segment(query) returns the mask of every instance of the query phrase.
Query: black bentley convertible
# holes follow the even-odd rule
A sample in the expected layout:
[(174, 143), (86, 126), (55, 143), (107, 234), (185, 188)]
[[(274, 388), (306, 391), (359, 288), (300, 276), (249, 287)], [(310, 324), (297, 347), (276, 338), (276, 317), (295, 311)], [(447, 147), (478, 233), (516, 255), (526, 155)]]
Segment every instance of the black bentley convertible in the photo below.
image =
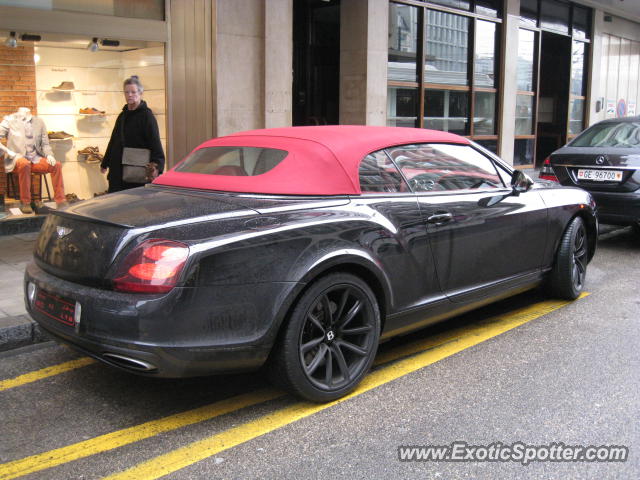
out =
[(25, 274), (25, 294), (28, 311), (43, 328), (58, 339), (99, 360), (134, 373), (163, 377), (197, 376), (267, 367), (275, 379), (291, 392), (314, 401), (334, 400), (355, 388), (370, 367), (380, 340), (406, 333), (494, 301), (543, 285), (554, 296), (573, 299), (583, 290), (587, 265), (596, 249), (597, 223), (592, 196), (582, 189), (535, 183), (468, 139), (447, 133), (420, 129), (347, 126), (329, 126), (257, 130), (214, 139), (199, 146), (179, 164), (147, 186), (84, 201), (48, 216)]

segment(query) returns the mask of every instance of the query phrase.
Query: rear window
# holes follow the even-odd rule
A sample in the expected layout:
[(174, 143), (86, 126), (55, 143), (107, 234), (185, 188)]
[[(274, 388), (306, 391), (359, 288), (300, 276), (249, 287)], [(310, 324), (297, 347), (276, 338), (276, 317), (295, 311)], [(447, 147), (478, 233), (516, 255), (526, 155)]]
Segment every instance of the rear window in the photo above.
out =
[(183, 172), (229, 176), (254, 176), (263, 174), (274, 168), (288, 155), (287, 151), (277, 149), (254, 147), (229, 147), (220, 146), (216, 147), (207, 147), (196, 150), (185, 159), (174, 171)]
[(597, 124), (591, 127), (573, 141), (570, 145), (576, 147), (613, 147), (632, 148), (640, 146), (640, 123), (636, 122), (626, 122), (622, 123), (613, 123)]

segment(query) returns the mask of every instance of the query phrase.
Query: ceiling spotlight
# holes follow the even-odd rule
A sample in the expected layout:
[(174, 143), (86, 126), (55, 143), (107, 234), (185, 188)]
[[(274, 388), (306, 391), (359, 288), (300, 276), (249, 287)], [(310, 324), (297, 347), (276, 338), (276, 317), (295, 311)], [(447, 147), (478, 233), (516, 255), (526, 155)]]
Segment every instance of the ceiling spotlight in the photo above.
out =
[(22, 41), (30, 41), (37, 42), (41, 40), (41, 36), (36, 34), (30, 34), (24, 33), (26, 34), (22, 34), (20, 38), (21, 38)]
[(87, 49), (92, 52), (95, 52), (99, 50), (98, 39), (97, 37), (93, 37), (91, 42), (88, 44)]
[(10, 36), (6, 39), (5, 44), (8, 47), (14, 48), (17, 47), (16, 31), (10, 31)]
[(120, 44), (121, 43), (117, 40), (106, 39), (102, 39), (101, 42), (100, 42), (102, 46), (109, 47), (118, 47)]

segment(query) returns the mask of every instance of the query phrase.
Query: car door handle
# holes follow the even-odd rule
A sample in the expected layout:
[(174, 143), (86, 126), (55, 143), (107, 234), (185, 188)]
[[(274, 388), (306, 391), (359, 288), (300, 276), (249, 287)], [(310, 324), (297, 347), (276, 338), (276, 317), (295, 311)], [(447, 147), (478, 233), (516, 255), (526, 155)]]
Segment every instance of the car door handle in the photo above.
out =
[(436, 224), (443, 224), (448, 222), (452, 220), (454, 216), (450, 213), (439, 213), (429, 216), (427, 219), (427, 223)]

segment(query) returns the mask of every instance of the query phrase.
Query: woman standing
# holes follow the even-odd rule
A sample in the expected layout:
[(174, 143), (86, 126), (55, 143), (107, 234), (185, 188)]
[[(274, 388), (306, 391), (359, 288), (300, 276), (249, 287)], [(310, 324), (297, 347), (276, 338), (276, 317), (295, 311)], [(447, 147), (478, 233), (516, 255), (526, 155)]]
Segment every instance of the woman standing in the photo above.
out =
[(165, 160), (164, 154), (160, 140), (158, 125), (152, 111), (148, 108), (146, 103), (141, 97), (144, 89), (137, 75), (133, 75), (124, 81), (123, 86), (126, 103), (116, 121), (101, 166), (102, 173), (108, 173), (109, 193), (141, 186), (145, 183), (130, 183), (123, 180), (123, 169), (122, 160), (124, 147), (150, 150), (148, 170), (150, 173), (149, 177), (153, 179), (163, 172)]

